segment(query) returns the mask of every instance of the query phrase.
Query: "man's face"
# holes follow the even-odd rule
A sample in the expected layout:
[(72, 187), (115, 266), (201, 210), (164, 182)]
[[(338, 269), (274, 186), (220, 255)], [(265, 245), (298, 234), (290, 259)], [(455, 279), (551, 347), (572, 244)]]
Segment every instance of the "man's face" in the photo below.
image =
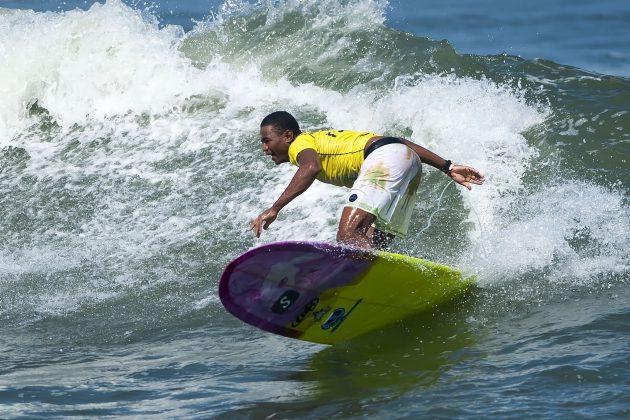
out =
[(271, 125), (268, 125), (261, 127), (260, 131), (262, 148), (263, 152), (271, 157), (271, 158), (277, 165), (282, 163), (289, 162), (288, 152), (290, 144), (293, 139), (293, 134), (291, 130), (287, 130), (281, 132)]

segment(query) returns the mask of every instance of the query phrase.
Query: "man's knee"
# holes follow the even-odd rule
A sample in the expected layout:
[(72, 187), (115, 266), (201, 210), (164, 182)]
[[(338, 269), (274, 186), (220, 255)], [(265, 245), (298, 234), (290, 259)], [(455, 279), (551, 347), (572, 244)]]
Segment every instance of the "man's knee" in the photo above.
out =
[(351, 239), (356, 236), (358, 232), (345, 229), (343, 229), (340, 227), (337, 232), (336, 240), (342, 243), (346, 243), (351, 242)]
[(375, 219), (374, 215), (362, 209), (353, 207), (344, 207), (339, 224), (338, 234), (346, 235), (350, 235), (356, 232), (366, 233)]
[(375, 216), (361, 209), (352, 207), (344, 207), (340, 220), (337, 235), (337, 242), (366, 247), (371, 247), (371, 240), (369, 236), (369, 230), (375, 218)]
[(339, 230), (338, 231), (336, 237), (337, 242), (342, 243), (346, 243), (348, 239), (348, 237), (346, 233)]

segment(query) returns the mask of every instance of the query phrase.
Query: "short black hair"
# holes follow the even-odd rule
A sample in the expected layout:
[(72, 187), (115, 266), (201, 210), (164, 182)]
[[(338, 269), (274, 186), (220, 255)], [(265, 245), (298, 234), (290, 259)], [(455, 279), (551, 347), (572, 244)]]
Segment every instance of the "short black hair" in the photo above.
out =
[(289, 112), (285, 111), (276, 111), (266, 116), (262, 121), (260, 125), (261, 128), (265, 126), (269, 125), (273, 126), (276, 130), (283, 132), (287, 130), (291, 130), (295, 136), (298, 136), (301, 132), (299, 125), (297, 121)]

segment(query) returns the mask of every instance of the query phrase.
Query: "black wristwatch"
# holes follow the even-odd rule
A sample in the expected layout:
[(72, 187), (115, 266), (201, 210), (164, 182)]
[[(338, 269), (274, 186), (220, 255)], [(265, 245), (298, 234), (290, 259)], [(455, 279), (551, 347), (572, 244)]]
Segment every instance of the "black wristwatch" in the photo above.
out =
[(441, 169), (445, 174), (449, 175), (454, 165), (451, 160), (445, 160), (445, 162), (442, 167)]

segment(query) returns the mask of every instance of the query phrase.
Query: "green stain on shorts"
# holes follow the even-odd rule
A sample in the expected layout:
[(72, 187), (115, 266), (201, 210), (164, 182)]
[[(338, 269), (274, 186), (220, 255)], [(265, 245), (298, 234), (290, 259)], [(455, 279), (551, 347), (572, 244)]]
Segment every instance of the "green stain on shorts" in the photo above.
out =
[(387, 184), (387, 181), (390, 175), (389, 169), (385, 165), (379, 164), (368, 169), (368, 170), (364, 176), (364, 180), (369, 183), (377, 187), (385, 189)]

